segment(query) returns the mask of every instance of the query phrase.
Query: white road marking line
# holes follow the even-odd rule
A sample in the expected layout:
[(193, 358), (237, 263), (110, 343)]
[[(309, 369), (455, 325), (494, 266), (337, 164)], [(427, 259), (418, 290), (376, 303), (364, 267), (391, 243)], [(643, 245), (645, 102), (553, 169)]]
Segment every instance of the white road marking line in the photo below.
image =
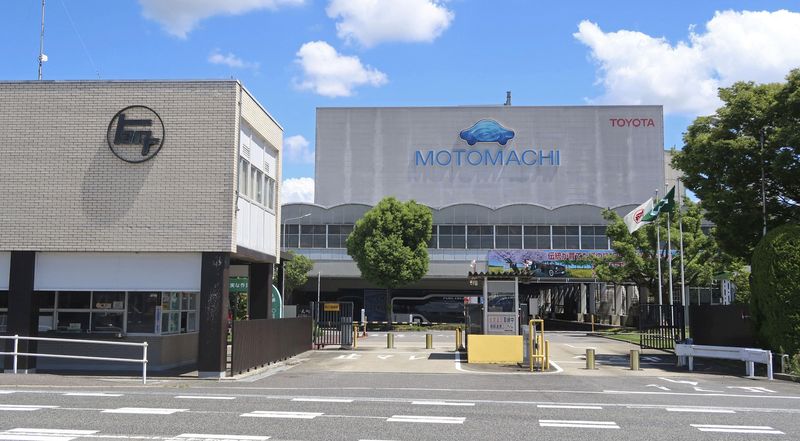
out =
[(394, 415), (386, 420), (388, 422), (400, 422), (423, 423), (448, 424), (463, 424), (465, 420), (465, 417), (453, 417), (431, 416), (423, 416), (401, 415)]
[(249, 413), (241, 414), (240, 417), (249, 417), (272, 418), (301, 419), (312, 419), (324, 415), (324, 413), (310, 412), (301, 412), (279, 411), (255, 411)]
[(0, 404), (0, 411), (34, 411), (42, 409), (47, 409), (56, 408), (59, 406), (39, 405), (6, 405)]
[(189, 439), (197, 441), (203, 440), (204, 441), (220, 441), (224, 440), (241, 441), (263, 441), (271, 438), (268, 436), (258, 436), (236, 435), (205, 434), (185, 433), (175, 437), (175, 439)]
[(769, 426), (747, 426), (725, 425), (713, 425), (691, 424), (691, 426), (701, 431), (706, 432), (740, 433), (757, 434), (785, 434), (782, 431), (776, 430)]
[(299, 398), (294, 398), (290, 401), (301, 402), (320, 402), (341, 403), (351, 403), (355, 400), (351, 399), (327, 398), (313, 398), (297, 397)]
[(412, 401), (411, 405), (426, 405), (449, 406), (475, 406), (475, 403), (471, 402), (457, 402), (435, 401)]
[(232, 396), (212, 396), (192, 395), (183, 395), (179, 396), (175, 396), (176, 399), (197, 399), (218, 400), (232, 400), (236, 398)]
[(583, 409), (596, 410), (600, 410), (603, 408), (600, 406), (578, 405), (549, 405), (543, 404), (541, 405), (537, 405), (537, 408), (543, 408), (566, 409)]
[(108, 409), (102, 410), (101, 413), (137, 414), (158, 415), (168, 415), (180, 412), (188, 411), (188, 409), (162, 408), (150, 408), (128, 407), (122, 407), (124, 408)]
[(660, 380), (681, 384), (688, 384), (693, 386), (697, 386), (698, 382), (693, 381), (679, 380), (675, 380), (664, 377), (659, 377)]
[(670, 389), (664, 386), (653, 384), (649, 384), (644, 387), (653, 387), (666, 391), (670, 391)]
[(15, 391), (1, 390), (0, 391), (0, 395), (12, 394), (16, 392)]
[(352, 353), (348, 355), (340, 355), (334, 358), (337, 359), (354, 360), (359, 358), (362, 356), (361, 355), (353, 353)]
[(410, 357), (409, 355), (409, 360), (418, 360), (425, 359), (428, 357), (424, 355), (423, 356), (419, 356), (411, 355)]
[(393, 357), (393, 355), (378, 355), (377, 358), (384, 360), (388, 359), (389, 358)]
[[(461, 357), (459, 352), (455, 352), (455, 356), (454, 365), (456, 370), (470, 374), (483, 375), (532, 375), (528, 372), (483, 372), (464, 369), (461, 364)], [(559, 365), (550, 359), (550, 367), (556, 370), (549, 370), (545, 372), (538, 372), (537, 375), (548, 374), (557, 374), (565, 371)], [(587, 393), (585, 392), (578, 392), (572, 391), (569, 393)], [(452, 391), (456, 391), (456, 389), (452, 389)]]
[(760, 393), (775, 393), (775, 391), (762, 387), (751, 387), (733, 386), (729, 386), (726, 388), (731, 389), (741, 389), (745, 390), (749, 392)]
[(108, 393), (103, 393), (81, 392), (73, 392), (71, 393), (64, 393), (63, 396), (70, 396), (93, 397), (120, 397), (124, 394)]
[(683, 412), (706, 413), (720, 413), (733, 414), (737, 412), (729, 409), (723, 409), (701, 408), (665, 408), (669, 412)]
[(80, 437), (89, 435), (99, 432), (95, 430), (80, 430), (58, 429), (17, 428), (16, 428), (4, 432), (0, 432), (0, 440), (27, 441), (70, 441)]
[(584, 428), (613, 429), (621, 429), (615, 422), (603, 421), (592, 421), (570, 420), (539, 420), (539, 425), (542, 427), (561, 427)]

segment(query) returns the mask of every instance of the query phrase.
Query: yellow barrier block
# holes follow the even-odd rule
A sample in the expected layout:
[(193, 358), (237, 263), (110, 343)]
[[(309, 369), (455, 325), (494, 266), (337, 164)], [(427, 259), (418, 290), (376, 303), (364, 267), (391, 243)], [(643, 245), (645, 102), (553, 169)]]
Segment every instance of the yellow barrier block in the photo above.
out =
[(478, 335), (470, 334), (469, 338), (467, 352), (468, 363), (521, 363), (523, 360), (523, 336), (489, 335)]

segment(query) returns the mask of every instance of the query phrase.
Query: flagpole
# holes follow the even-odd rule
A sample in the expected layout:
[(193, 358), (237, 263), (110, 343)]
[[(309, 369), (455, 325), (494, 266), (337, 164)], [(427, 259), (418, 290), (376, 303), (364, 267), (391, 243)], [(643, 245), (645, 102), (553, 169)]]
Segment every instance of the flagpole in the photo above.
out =
[[(658, 218), (656, 218), (654, 223), (656, 228), (657, 236), (656, 251), (656, 255), (658, 267), (658, 296), (657, 305), (662, 305), (662, 274), (660, 252), (661, 254), (660, 245), (660, 229), (658, 223)], [(658, 203), (658, 189), (656, 189), (655, 194), (655, 199)]]
[(679, 177), (677, 181), (678, 188), (679, 210), (679, 223), (680, 245), (680, 252), (681, 258), (680, 262), (681, 282), (681, 296), (684, 312), (684, 326), (689, 326), (689, 308), (687, 294), (685, 285), (684, 264), (684, 255), (683, 238), (682, 219), (683, 215), (682, 208), (682, 195), (680, 188), (681, 181)]
[[(670, 323), (674, 324), (673, 298), (673, 291), (672, 268), (671, 241), (671, 234), (670, 219), (671, 215), (670, 211), (667, 211), (667, 249), (668, 269), (669, 273), (668, 277), (669, 283), (669, 294), (668, 303), (670, 307), (670, 310), (672, 322)], [(667, 188), (669, 184), (665, 184), (665, 192), (669, 192)], [(668, 196), (668, 193), (664, 194)]]

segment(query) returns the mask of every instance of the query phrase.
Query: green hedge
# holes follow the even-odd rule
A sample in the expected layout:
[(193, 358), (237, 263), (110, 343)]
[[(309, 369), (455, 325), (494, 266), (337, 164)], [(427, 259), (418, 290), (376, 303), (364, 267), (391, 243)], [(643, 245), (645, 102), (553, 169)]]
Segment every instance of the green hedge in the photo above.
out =
[(768, 233), (757, 245), (752, 258), (751, 307), (760, 338), (774, 350), (792, 354), (800, 353), (800, 225), (791, 224), (777, 228)]

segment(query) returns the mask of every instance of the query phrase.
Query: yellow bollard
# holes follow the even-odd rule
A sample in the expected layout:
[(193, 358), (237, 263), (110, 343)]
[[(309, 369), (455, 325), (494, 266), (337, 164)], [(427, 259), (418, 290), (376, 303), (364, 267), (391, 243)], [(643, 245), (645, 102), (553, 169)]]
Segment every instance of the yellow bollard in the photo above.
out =
[(353, 325), (353, 347), (354, 349), (357, 348), (358, 334), (358, 325), (359, 324), (355, 323)]
[(630, 369), (632, 370), (636, 370), (636, 371), (640, 370), (640, 365), (639, 350), (635, 349), (631, 349), (630, 352)]
[(588, 370), (592, 370), (596, 369), (595, 364), (595, 349), (593, 348), (587, 348), (586, 351), (586, 369)]
[(545, 359), (544, 370), (549, 370), (549, 363), (550, 345), (549, 341), (545, 341)]
[(392, 333), (387, 333), (387, 349), (391, 349), (394, 348), (394, 337)]
[(426, 349), (432, 349), (432, 334), (426, 334)]
[(595, 319), (594, 314), (591, 314), (591, 325), (592, 333), (596, 332), (595, 331)]

